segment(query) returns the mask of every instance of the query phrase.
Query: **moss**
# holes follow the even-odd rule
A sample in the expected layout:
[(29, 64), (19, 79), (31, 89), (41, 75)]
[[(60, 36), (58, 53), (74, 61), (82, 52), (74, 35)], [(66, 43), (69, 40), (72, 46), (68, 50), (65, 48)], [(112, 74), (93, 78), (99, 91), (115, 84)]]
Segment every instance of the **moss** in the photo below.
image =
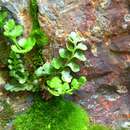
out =
[(87, 128), (87, 124), (89, 124), (89, 119), (85, 112), (82, 108), (75, 104), (69, 101), (63, 99), (55, 98), (47, 102), (45, 102), (40, 99), (38, 99), (30, 109), (25, 113), (16, 117), (16, 118), (14, 121), (14, 128), (17, 130), (88, 130)]
[(100, 124), (93, 124), (91, 125), (89, 130), (111, 130), (111, 128), (105, 126)]
[(38, 19), (38, 11), (37, 0), (30, 0), (30, 14), (32, 18), (33, 26), (31, 36), (35, 38), (37, 40), (37, 44), (40, 45), (46, 45), (48, 43), (48, 39), (47, 35), (43, 32), (39, 24)]
[(1, 11), (0, 9), (0, 15), (1, 13), (0, 18), (0, 28), (2, 28), (6, 19), (7, 19), (8, 13), (6, 10), (2, 9)]
[(6, 124), (7, 123), (11, 120), (13, 115), (13, 111), (10, 105), (5, 101), (0, 100), (0, 110), (1, 108), (0, 113), (0, 126), (4, 127)]

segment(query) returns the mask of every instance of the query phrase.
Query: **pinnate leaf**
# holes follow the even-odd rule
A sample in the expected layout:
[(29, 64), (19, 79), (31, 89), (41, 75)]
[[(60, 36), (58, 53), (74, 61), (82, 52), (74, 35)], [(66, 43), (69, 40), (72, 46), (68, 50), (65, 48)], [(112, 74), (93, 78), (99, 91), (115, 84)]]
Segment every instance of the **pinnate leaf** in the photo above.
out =
[(78, 50), (77, 52), (76, 50), (76, 54), (75, 52), (74, 57), (81, 61), (86, 61), (86, 58), (83, 52)]
[(71, 83), (71, 85), (72, 89), (76, 89), (74, 90), (79, 89), (80, 86), (78, 80), (74, 78)]
[(73, 72), (79, 72), (80, 70), (80, 66), (74, 62), (70, 62), (67, 66), (69, 66)]
[(51, 88), (55, 89), (62, 88), (62, 83), (61, 79), (57, 76), (53, 77), (51, 80), (47, 80), (47, 85)]
[(60, 57), (66, 59), (70, 58), (71, 54), (69, 51), (63, 48), (62, 47), (59, 51), (59, 53)]
[(70, 42), (69, 41), (66, 45), (67, 50), (71, 52), (73, 52), (75, 50), (75, 46)]
[(78, 81), (81, 86), (85, 84), (87, 80), (85, 76), (81, 76)]
[(83, 51), (87, 50), (87, 46), (85, 44), (81, 43), (79, 43), (76, 48), (76, 49), (83, 50)]
[(41, 77), (39, 76), (45, 75), (49, 75), (53, 72), (53, 68), (50, 63), (46, 62), (43, 66), (39, 67), (35, 72), (36, 76)]
[(11, 46), (11, 48), (14, 52), (19, 53), (26, 53), (30, 51), (31, 51), (34, 46), (36, 42), (37, 41), (33, 38), (30, 38), (30, 37), (26, 39), (21, 39), (18, 41), (19, 49), (18, 46), (14, 45)]
[(76, 45), (78, 43), (85, 40), (83, 39), (85, 38), (80, 37), (80, 35), (75, 32), (71, 32), (71, 33), (68, 37), (68, 41)]
[(72, 78), (72, 75), (71, 75), (69, 70), (64, 70), (60, 73), (62, 74), (62, 79), (65, 83), (66, 82), (70, 83)]
[(5, 32), (4, 30), (4, 35), (12, 38), (15, 38), (19, 36), (23, 33), (23, 27), (20, 25), (15, 25), (15, 21), (12, 19), (8, 21), (7, 21), (5, 25), (4, 24), (4, 28)]
[(60, 69), (61, 66), (62, 68), (63, 62), (61, 58), (53, 58), (52, 63), (51, 61), (52, 66), (56, 69)]

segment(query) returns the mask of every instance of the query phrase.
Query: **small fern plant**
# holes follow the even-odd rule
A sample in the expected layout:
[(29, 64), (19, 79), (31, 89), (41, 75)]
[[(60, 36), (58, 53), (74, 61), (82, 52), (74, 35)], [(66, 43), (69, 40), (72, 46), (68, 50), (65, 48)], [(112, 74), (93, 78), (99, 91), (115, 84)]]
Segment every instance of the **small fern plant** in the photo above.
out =
[(73, 92), (73, 91), (77, 90), (86, 83), (86, 77), (82, 76), (81, 75), (78, 79), (77, 76), (74, 74), (80, 71), (80, 66), (78, 63), (78, 61), (82, 61), (82, 62), (86, 61), (86, 58), (83, 52), (87, 50), (87, 47), (84, 43), (83, 45), (84, 38), (80, 37), (77, 33), (73, 32), (68, 36), (68, 41), (66, 45), (66, 48), (61, 48), (59, 51), (59, 56), (55, 58), (52, 59), (51, 63), (47, 62), (42, 66), (38, 68), (35, 72), (36, 76), (41, 78), (42, 77), (44, 78), (43, 87), (43, 88), (47, 90), (52, 94), (56, 96), (58, 96), (66, 94), (72, 94)]
[[(33, 49), (36, 44), (38, 46), (39, 41), (41, 41), (41, 45), (44, 45), (47, 41), (48, 38), (44, 35), (41, 38), (42, 32), (40, 31), (41, 32), (35, 31), (35, 33), (33, 28), (32, 32), (34, 33), (30, 33), (28, 38), (23, 38), (23, 35), (24, 29), (22, 25), (16, 23), (14, 19), (8, 19), (8, 12), (3, 11), (2, 13), (0, 10), (0, 12), (2, 15), (0, 17), (0, 23), (2, 23), (2, 27), (1, 25), (0, 27), (3, 33), (3, 36), (7, 37), (9, 39), (11, 47), (9, 56), (8, 61), (9, 74), (11, 77), (11, 78), (10, 82), (5, 85), (5, 89), (12, 92), (25, 91), (39, 91), (39, 87), (38, 78), (37, 80), (35, 74), (31, 74), (35, 71), (31, 72), (30, 72), (26, 65), (25, 66), (24, 56)], [(39, 52), (37, 56), (38, 57), (40, 57)], [(40, 47), (41, 48), (43, 46), (40, 46)], [(38, 28), (37, 29), (38, 31)], [(42, 43), (43, 41), (43, 44)], [(35, 63), (34, 64), (35, 66)]]
[(17, 25), (13, 19), (11, 19), (7, 21), (6, 22), (4, 26), (4, 36), (8, 37), (13, 43), (13, 45), (11, 45), (11, 48), (14, 52), (19, 53), (26, 53), (30, 51), (34, 46), (36, 42), (36, 39), (32, 37), (24, 38), (17, 39), (23, 34), (23, 30), (24, 30), (22, 26), (21, 25)]

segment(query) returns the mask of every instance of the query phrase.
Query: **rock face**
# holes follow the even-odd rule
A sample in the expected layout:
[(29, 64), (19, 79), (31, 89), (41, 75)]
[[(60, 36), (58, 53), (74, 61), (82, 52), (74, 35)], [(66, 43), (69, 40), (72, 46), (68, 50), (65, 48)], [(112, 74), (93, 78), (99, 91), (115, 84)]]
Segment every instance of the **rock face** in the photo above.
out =
[[(86, 44), (88, 47), (88, 51), (86, 51), (86, 56), (89, 62), (90, 63), (86, 62), (83, 66), (79, 74), (82, 74), (87, 76), (89, 80), (87, 85), (78, 92), (75, 96), (71, 97), (75, 101), (84, 106), (85, 109), (87, 109), (92, 117), (92, 120), (101, 123), (112, 124), (113, 127), (128, 128), (129, 130), (129, 123), (128, 113), (130, 113), (129, 104), (128, 100), (130, 95), (130, 32), (130, 11), (129, 13), (130, 5), (130, 1), (126, 0), (45, 0), (38, 0), (39, 10), (39, 22), (44, 31), (45, 31), (53, 41), (47, 49), (53, 53), (46, 53), (53, 56), (57, 56), (57, 50), (62, 46), (64, 46), (66, 36), (72, 31), (77, 31), (86, 38)], [(119, 118), (124, 115), (128, 118)]]
[[(86, 56), (90, 62), (92, 66), (85, 65), (81, 70), (80, 74), (86, 75), (90, 80), (88, 84), (84, 89), (89, 91), (92, 86), (95, 88), (102, 86), (113, 86), (117, 87), (118, 92), (123, 92), (121, 93), (127, 92), (127, 89), (130, 85), (130, 69), (129, 71), (130, 65), (130, 36), (129, 32), (130, 22), (129, 8), (130, 2), (127, 0), (97, 0), (98, 1), (92, 0), (38, 0), (39, 10), (39, 21), (41, 26), (51, 38), (54, 42), (49, 44), (51, 49), (53, 46), (53, 52), (59, 48), (64, 45), (66, 35), (72, 31), (76, 31), (80, 33), (87, 39), (86, 43), (90, 49), (86, 52)], [(56, 55), (55, 52), (51, 55)]]
[[(125, 99), (129, 98), (130, 92), (128, 93), (130, 86), (130, 0), (37, 0), (38, 2), (39, 11), (38, 13), (40, 26), (48, 35), (50, 39), (50, 44), (43, 51), (46, 60), (50, 60), (54, 56), (56, 56), (59, 48), (65, 45), (66, 37), (70, 32), (75, 31), (83, 35), (86, 39), (86, 45), (88, 46), (88, 50), (86, 52), (86, 56), (89, 62), (87, 62), (83, 65), (81, 70), (79, 74), (82, 74), (88, 77), (88, 83), (78, 94), (80, 95), (77, 101), (83, 101), (86, 105), (82, 104), (89, 110), (90, 108), (90, 114), (94, 117), (97, 113), (101, 116), (109, 115), (108, 117), (106, 116), (105, 120), (100, 121), (107, 123), (107, 119), (110, 119), (111, 115), (123, 104), (124, 107), (120, 109), (128, 108), (126, 104), (128, 104)], [(4, 0), (0, 0), (0, 6), (3, 4), (9, 9), (11, 13), (13, 13), (15, 18), (24, 26), (25, 30), (24, 36), (27, 37), (32, 27), (31, 19), (29, 15), (28, 8), (28, 0), (18, 1), (20, 0), (10, 0), (12, 1)], [(3, 40), (0, 40), (1, 45), (0, 46), (1, 53), (0, 57), (0, 71), (6, 71), (7, 58), (2, 51), (5, 47), (3, 44)], [(108, 92), (105, 94), (101, 92), (96, 91), (103, 87), (104, 90), (105, 87), (109, 88), (113, 88), (117, 91), (112, 94)], [(104, 100), (111, 106), (109, 111), (103, 104)], [(1, 89), (6, 81), (4, 81), (0, 77), (0, 81)], [(101, 104), (99, 107), (100, 110), (94, 111), (96, 107)], [(111, 101), (107, 99), (109, 97), (115, 97)], [(93, 94), (87, 97), (87, 92), (91, 93)], [(120, 98), (120, 94), (116, 92), (125, 94)], [(102, 110), (102, 105), (107, 110), (105, 111)], [(4, 97), (2, 96), (1, 98), (8, 98), (8, 94)], [(126, 114), (129, 114), (130, 110), (128, 109)], [(6, 46), (7, 52), (10, 50)], [(26, 3), (21, 5), (21, 2)], [(8, 78), (5, 75), (4, 79)], [(5, 56), (2, 60), (1, 58), (1, 57)], [(100, 120), (100, 118), (96, 119), (94, 120)], [(16, 6), (12, 6), (15, 4), (16, 2)], [(119, 106), (115, 106), (116, 103)], [(17, 108), (19, 105), (16, 104)], [(28, 96), (23, 95), (28, 98)], [(23, 105), (19, 107), (22, 108)], [(111, 124), (111, 121), (108, 123)]]

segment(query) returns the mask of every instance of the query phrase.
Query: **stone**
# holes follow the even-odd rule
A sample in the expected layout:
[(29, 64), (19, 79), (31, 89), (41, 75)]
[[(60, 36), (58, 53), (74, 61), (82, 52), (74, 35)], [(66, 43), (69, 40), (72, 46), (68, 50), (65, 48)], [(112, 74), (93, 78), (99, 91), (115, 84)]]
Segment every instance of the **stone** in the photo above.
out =
[(126, 35), (122, 36), (114, 37), (112, 40), (112, 44), (111, 42), (110, 49), (113, 51), (118, 52), (121, 53), (119, 52), (124, 53), (122, 52), (126, 53), (124, 52), (129, 53), (130, 51), (130, 35)]
[[(111, 124), (118, 123), (122, 125), (123, 121), (117, 121), (117, 118), (113, 117), (113, 113), (120, 113), (121, 105), (129, 109), (129, 102), (126, 100), (129, 99), (130, 81), (130, 24), (129, 17), (130, 0), (38, 0), (38, 6), (39, 10), (38, 15), (38, 20), (42, 29), (50, 38), (50, 42), (48, 46), (46, 46), (42, 53), (44, 56), (46, 61), (51, 61), (51, 58), (57, 56), (59, 48), (63, 47), (65, 46), (66, 38), (70, 32), (74, 31), (79, 33), (81, 35), (86, 39), (85, 43), (88, 47), (88, 49), (85, 53), (88, 60), (85, 64), (82, 64), (81, 70), (77, 75), (85, 75), (88, 79), (88, 83), (77, 93), (73, 95), (72, 99), (76, 97), (76, 102), (81, 103), (90, 113), (92, 117), (93, 121), (106, 123)], [(2, 0), (2, 3), (8, 2), (6, 6), (12, 13), (19, 22), (24, 26), (25, 30), (24, 37), (28, 36), (29, 33), (32, 27), (32, 22), (29, 16), (28, 7), (28, 1), (24, 0), (22, 1), (16, 1), (12, 0), (14, 4), (5, 0)], [(21, 110), (26, 109), (26, 105), (25, 100), (20, 98), (14, 99), (14, 103), (10, 98), (9, 102), (11, 102), (15, 112), (19, 112), (19, 108)], [(6, 68), (5, 63), (0, 59), (0, 69)], [(102, 88), (104, 89), (108, 88), (112, 93), (108, 92), (104, 94), (105, 90), (103, 92), (99, 92)], [(15, 13), (13, 4), (23, 6), (17, 6), (19, 13)], [(3, 97), (4, 94), (0, 95), (4, 98), (8, 98), (7, 92), (5, 97)], [(22, 8), (27, 11), (23, 12)], [(126, 120), (126, 122), (125, 127), (128, 123)], [(21, 100), (20, 103), (17, 101)], [(95, 99), (91, 98), (91, 94), (93, 98)], [(26, 97), (26, 94), (23, 96)], [(97, 115), (97, 117), (94, 116)]]

